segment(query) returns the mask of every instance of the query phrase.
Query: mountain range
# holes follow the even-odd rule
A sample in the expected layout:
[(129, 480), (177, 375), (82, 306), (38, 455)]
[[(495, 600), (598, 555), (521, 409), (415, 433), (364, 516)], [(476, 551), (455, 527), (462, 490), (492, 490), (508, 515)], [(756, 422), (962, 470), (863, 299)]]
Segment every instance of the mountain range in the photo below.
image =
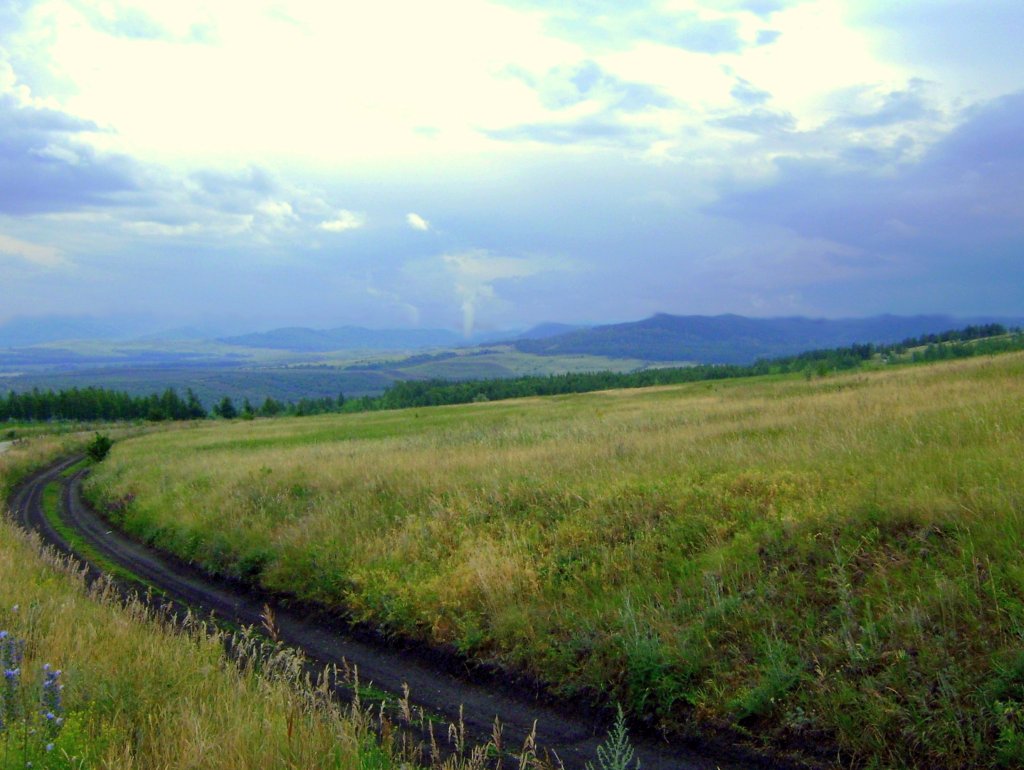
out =
[(374, 329), (352, 326), (324, 329), (289, 327), (227, 336), (212, 334), (200, 327), (126, 335), (128, 325), (115, 319), (57, 317), (12, 320), (0, 325), (0, 363), (7, 366), (102, 365), (150, 365), (162, 363), (215, 365), (219, 361), (238, 365), (244, 361), (285, 356), (304, 361), (322, 361), (327, 353), (357, 352), (361, 355), (407, 353), (414, 356), (428, 350), (434, 359), (464, 355), (478, 349), (498, 347), (515, 352), (544, 357), (589, 356), (654, 363), (677, 362), (744, 364), (755, 360), (859, 343), (886, 343), (980, 323), (999, 322), (1011, 327), (1022, 324), (1022, 319), (994, 318), (957, 318), (944, 315), (890, 316), (844, 319), (815, 319), (803, 317), (753, 318), (730, 314), (713, 316), (657, 314), (639, 321), (592, 326), (544, 323), (522, 332), (482, 333), (468, 339), (448, 329)]
[(640, 321), (584, 328), (541, 338), (517, 339), (510, 343), (521, 352), (545, 356), (581, 354), (621, 358), (635, 358), (653, 362), (688, 361), (703, 363), (745, 364), (757, 359), (796, 354), (808, 350), (846, 346), (856, 343), (893, 343), (907, 338), (964, 327), (970, 324), (998, 322), (1008, 325), (1019, 325), (1023, 319), (989, 318), (960, 319), (942, 315), (899, 316), (887, 315), (857, 319), (813, 319), (801, 317), (767, 318), (752, 318), (729, 314), (714, 316), (681, 316), (658, 314)]

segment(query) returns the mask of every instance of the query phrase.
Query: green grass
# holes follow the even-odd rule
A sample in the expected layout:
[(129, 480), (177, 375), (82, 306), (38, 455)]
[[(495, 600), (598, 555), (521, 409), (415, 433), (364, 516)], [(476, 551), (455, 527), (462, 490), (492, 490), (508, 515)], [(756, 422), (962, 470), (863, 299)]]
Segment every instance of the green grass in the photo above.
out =
[(416, 639), (456, 645), (467, 654), (539, 676), (568, 697), (594, 692), (674, 734), (722, 724), (758, 743), (823, 747), (853, 764), (918, 767), (1011, 766), (1024, 762), (1024, 518), (1024, 384), (1024, 355), (1012, 355), (822, 378), (774, 377), (439, 408), (209, 426), (121, 441), (90, 482), (90, 495), (104, 503), (121, 503), (123, 524), (134, 533), (209, 568), (333, 606)]

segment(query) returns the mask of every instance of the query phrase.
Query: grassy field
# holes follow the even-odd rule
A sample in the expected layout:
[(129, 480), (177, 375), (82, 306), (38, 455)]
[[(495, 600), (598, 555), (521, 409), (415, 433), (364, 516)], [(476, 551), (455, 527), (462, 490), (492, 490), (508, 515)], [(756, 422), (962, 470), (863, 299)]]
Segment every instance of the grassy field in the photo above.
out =
[[(376, 735), (380, 725), (368, 709), (338, 706), (304, 681), (299, 658), (283, 649), (269, 658), (251, 654), (248, 664), (231, 663), (224, 655), (225, 637), (195, 623), (175, 622), (137, 602), (124, 605), (107, 585), (87, 589), (75, 568), (52, 555), (40, 554), (38, 544), (0, 515), (0, 662), (6, 673), (0, 684), (0, 768), (257, 768), (361, 768), (372, 770), (414, 766), (395, 744), (381, 746)], [(52, 457), (84, 443), (81, 437), (39, 438), (0, 456), (0, 487), (6, 492), (14, 479)], [(57, 700), (41, 707), (40, 693), (47, 676), (44, 663), (64, 688)], [(234, 645), (257, 651), (252, 637), (235, 637)], [(449, 768), (472, 768), (473, 762), (452, 758)]]
[(907, 767), (1020, 766), (1024, 759), (1024, 473), (1024, 355), (1012, 355), (825, 378), (756, 379), (453, 407), (194, 427), (120, 442), (90, 481), (90, 495), (118, 510), (129, 531), (215, 570), (337, 607), (417, 639), (458, 645), (465, 653), (537, 675), (566, 695), (591, 692), (676, 735), (705, 726), (727, 727), (760, 742), (837, 751), (845, 764)]

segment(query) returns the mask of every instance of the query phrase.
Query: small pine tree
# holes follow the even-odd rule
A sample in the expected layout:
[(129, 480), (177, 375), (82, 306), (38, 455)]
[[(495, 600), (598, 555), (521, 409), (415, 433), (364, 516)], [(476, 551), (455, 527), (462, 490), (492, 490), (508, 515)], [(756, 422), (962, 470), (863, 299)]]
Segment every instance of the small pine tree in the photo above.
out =
[(88, 456), (95, 462), (100, 462), (106, 457), (112, 447), (113, 441), (107, 436), (97, 432), (93, 440), (87, 445), (86, 450)]
[(229, 396), (224, 396), (219, 404), (214, 409), (215, 413), (219, 416), (225, 419), (233, 419), (238, 416), (238, 412)]

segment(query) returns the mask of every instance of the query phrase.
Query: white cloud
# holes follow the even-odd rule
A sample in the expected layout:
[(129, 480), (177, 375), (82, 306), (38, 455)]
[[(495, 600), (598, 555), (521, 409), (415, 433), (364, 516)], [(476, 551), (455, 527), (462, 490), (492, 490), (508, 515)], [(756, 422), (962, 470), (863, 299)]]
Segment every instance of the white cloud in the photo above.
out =
[(205, 229), (197, 223), (192, 223), (181, 225), (173, 225), (155, 221), (144, 220), (125, 223), (124, 228), (144, 236), (173, 237), (199, 233)]
[(268, 200), (258, 205), (257, 210), (271, 218), (282, 221), (293, 220), (298, 218), (289, 202), (283, 201), (278, 201)]
[(406, 221), (411, 228), (421, 231), (428, 231), (431, 225), (428, 220), (415, 213), (411, 212), (406, 215)]
[(455, 279), (455, 290), (461, 301), (464, 336), (469, 337), (474, 329), (477, 310), (483, 300), (496, 300), (493, 282), (503, 280), (529, 277), (552, 268), (535, 259), (506, 257), (494, 255), (482, 250), (475, 250), (470, 252), (442, 255), (442, 262)]
[(30, 150), (29, 153), (37, 157), (47, 159), (59, 161), (69, 165), (78, 165), (80, 161), (79, 155), (70, 147), (50, 144), (38, 150)]
[(327, 220), (320, 223), (318, 228), (330, 232), (342, 232), (360, 228), (364, 226), (366, 222), (366, 218), (364, 214), (342, 209), (333, 220)]
[(55, 268), (70, 265), (58, 249), (48, 246), (44, 246), (24, 241), (8, 236), (0, 234), (0, 256), (14, 257), (25, 261), (35, 266), (47, 268)]
[[(468, 0), (453, 0), (440, 6), (396, 0), (359, 4), (297, 0), (288, 4), (286, 19), (277, 0), (259, 0), (250, 4), (147, 1), (138, 5), (158, 24), (173, 33), (167, 38), (147, 40), (115, 35), (68, 0), (52, 0), (37, 5), (27, 16), (28, 27), (13, 43), (47, 65), (53, 79), (67, 84), (61, 107), (114, 129), (97, 140), (146, 159), (210, 163), (298, 157), (323, 167), (359, 161), (422, 157), (424, 151), (474, 152), (491, 144), (476, 128), (481, 121), (499, 125), (519, 122), (531, 107), (528, 89), (495, 75), (513, 62), (527, 60), (542, 68), (573, 57), (577, 47), (547, 35), (542, 18), (497, 4)], [(329, 73), (360, 73), (337, 83), (345, 108), (323, 94), (324, 76)], [(199, 44), (188, 33), (195, 25), (215, 31)], [(417, 130), (426, 126), (437, 130), (430, 137)], [(203, 115), (203, 120), (182, 120), (181, 115)]]

